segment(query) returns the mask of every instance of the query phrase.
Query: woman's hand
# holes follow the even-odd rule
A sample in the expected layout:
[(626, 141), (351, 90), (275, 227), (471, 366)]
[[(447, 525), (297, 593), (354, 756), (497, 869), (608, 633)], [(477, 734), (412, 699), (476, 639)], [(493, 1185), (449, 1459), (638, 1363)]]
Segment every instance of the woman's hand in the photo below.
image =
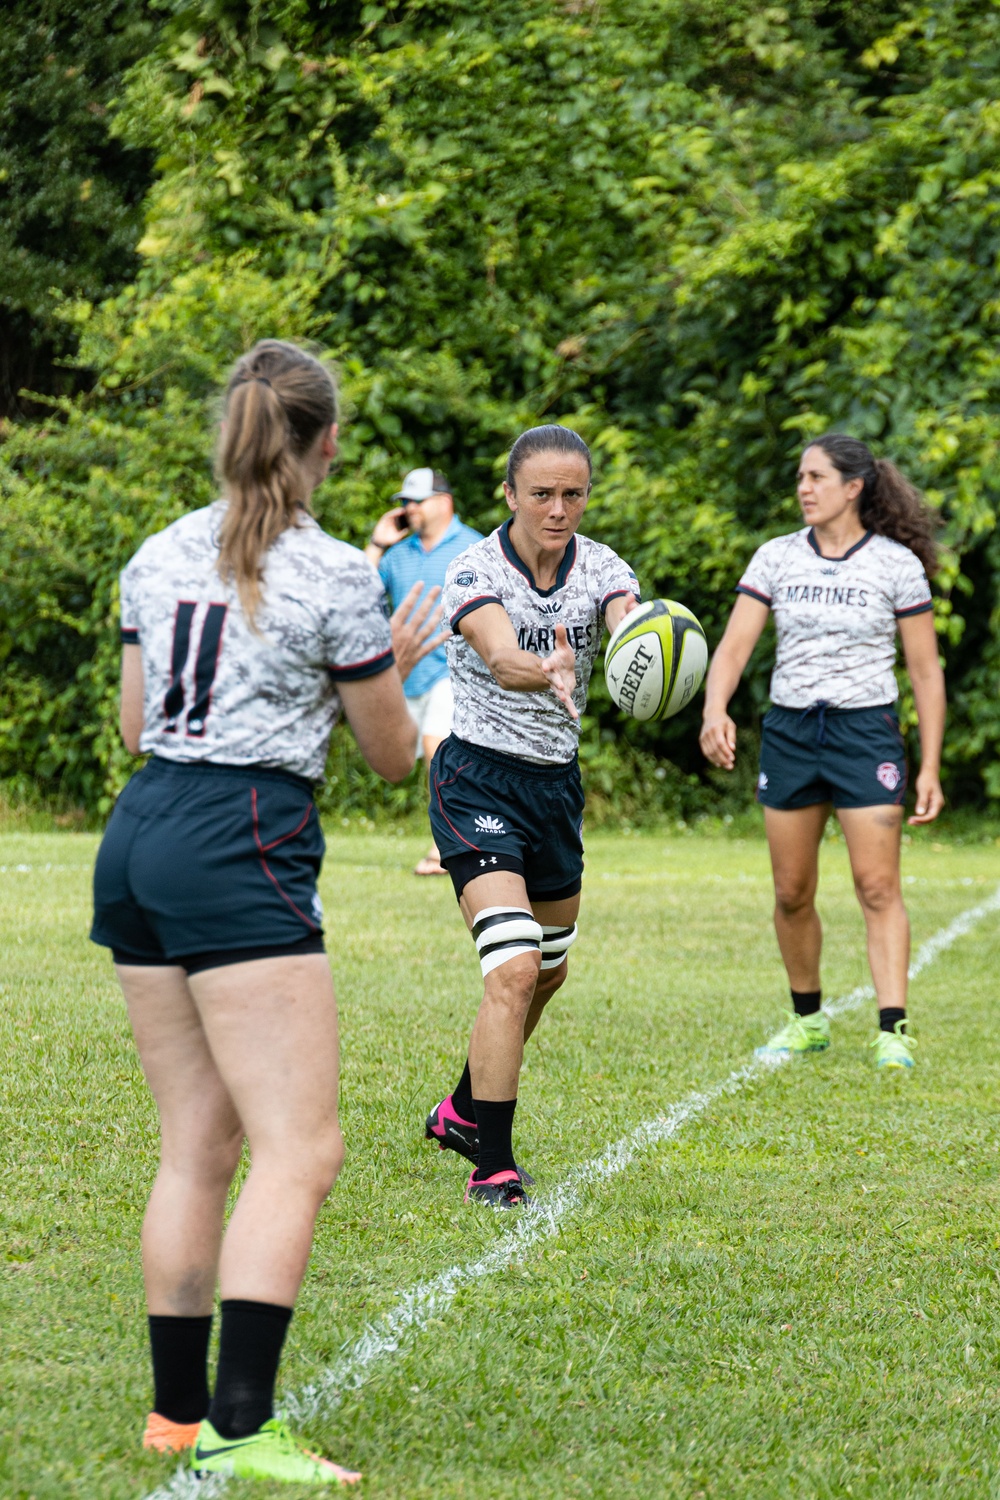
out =
[(944, 797), (938, 773), (932, 770), (926, 770), (922, 768), (916, 779), (916, 803), (914, 815), (908, 818), (908, 825), (917, 825), (929, 823), (935, 820), (944, 806)]
[(417, 609), (413, 608), (424, 586), (421, 582), (417, 582), (394, 611), (390, 619), (394, 655), (400, 677), (404, 682), (421, 659), (448, 640), (450, 632), (446, 629), (438, 632), (443, 609), (434, 607), (442, 591), (439, 586), (431, 587)]
[(730, 770), (734, 769), (735, 763), (737, 728), (732, 718), (725, 711), (705, 716), (699, 741), (702, 752), (712, 765), (722, 769)]
[(541, 668), (547, 679), (551, 690), (575, 720), (579, 718), (579, 713), (573, 701), (572, 694), (576, 684), (575, 665), (575, 654), (569, 645), (565, 626), (556, 626), (555, 635), (556, 645), (551, 654), (541, 660)]

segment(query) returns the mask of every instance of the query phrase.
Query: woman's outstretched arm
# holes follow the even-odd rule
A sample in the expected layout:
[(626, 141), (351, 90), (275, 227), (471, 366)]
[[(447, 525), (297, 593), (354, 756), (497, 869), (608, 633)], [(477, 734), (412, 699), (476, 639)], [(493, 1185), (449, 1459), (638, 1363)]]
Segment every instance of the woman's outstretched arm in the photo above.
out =
[(898, 620), (907, 669), (913, 689), (918, 718), (921, 747), (921, 766), (915, 782), (916, 800), (915, 813), (907, 820), (912, 825), (932, 822), (944, 807), (944, 797), (940, 782), (941, 753), (946, 711), (945, 679), (940, 663), (933, 615), (930, 611)]
[(735, 763), (737, 728), (728, 713), (728, 705), (767, 621), (769, 613), (768, 606), (742, 592), (737, 598), (724, 634), (712, 660), (707, 679), (700, 744), (707, 759), (718, 768), (733, 770)]

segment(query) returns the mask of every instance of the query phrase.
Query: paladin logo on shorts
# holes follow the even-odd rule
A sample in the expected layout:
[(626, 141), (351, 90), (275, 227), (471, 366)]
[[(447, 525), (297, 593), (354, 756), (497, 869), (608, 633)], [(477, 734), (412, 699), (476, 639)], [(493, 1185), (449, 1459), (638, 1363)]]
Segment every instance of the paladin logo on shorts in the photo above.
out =
[(887, 790), (894, 791), (902, 779), (900, 771), (894, 763), (886, 762), (879, 765), (876, 772), (877, 779)]
[(477, 831), (485, 833), (502, 834), (506, 832), (503, 822), (499, 819), (490, 815), (483, 815), (475, 817), (475, 824)]
[(759, 790), (766, 790), (768, 786), (768, 778), (766, 773), (760, 772), (757, 785)]

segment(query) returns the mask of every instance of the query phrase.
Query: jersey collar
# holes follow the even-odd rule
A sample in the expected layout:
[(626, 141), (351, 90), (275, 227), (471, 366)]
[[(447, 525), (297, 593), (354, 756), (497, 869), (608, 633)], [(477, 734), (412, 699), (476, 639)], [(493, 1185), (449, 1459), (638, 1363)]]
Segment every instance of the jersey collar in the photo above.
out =
[(463, 531), (463, 524), (457, 515), (454, 515), (446, 530), (430, 550), (424, 549), (419, 537), (413, 537), (424, 556), (428, 556), (446, 543), (453, 540), (461, 535)]
[(576, 559), (577, 546), (575, 533), (570, 539), (559, 565), (555, 582), (549, 589), (540, 589), (537, 585), (530, 569), (519, 556), (510, 537), (510, 532), (513, 516), (499, 528), (499, 540), (502, 553), (508, 562), (526, 579), (533, 591), (541, 597), (547, 597), (564, 586)]
[(838, 562), (846, 560), (868, 543), (874, 534), (872, 530), (867, 530), (864, 536), (839, 557), (828, 557), (821, 553), (814, 534), (814, 530), (811, 526), (807, 533), (807, 540), (816, 554), (828, 562)]

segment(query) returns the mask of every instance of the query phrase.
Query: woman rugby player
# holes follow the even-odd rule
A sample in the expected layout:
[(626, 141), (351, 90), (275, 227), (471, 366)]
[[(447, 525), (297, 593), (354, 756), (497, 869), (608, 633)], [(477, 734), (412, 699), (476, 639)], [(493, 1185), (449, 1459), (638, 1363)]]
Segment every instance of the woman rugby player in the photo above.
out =
[(448, 646), (455, 704), (452, 732), (432, 761), (430, 815), (433, 832), (478, 951), (485, 985), (462, 1080), (427, 1118), (426, 1136), (476, 1162), (465, 1196), (507, 1209), (525, 1202), (531, 1179), (517, 1168), (512, 1150), (512, 1129), (523, 1048), (551, 997), (567, 979), (567, 950), (575, 939), (581, 889), (583, 796), (577, 759), (578, 722), (605, 624), (612, 630), (637, 603), (638, 586), (631, 569), (608, 548), (576, 533), (592, 486), (590, 452), (578, 434), (554, 424), (523, 432), (510, 450), (504, 491), (512, 516), (498, 530), (457, 557), (448, 568), (444, 599), (453, 634)]
[[(273, 1414), (273, 1392), (282, 1345), (309, 1254), (316, 1216), (340, 1169), (343, 1149), (337, 1115), (338, 1021), (316, 885), (325, 846), (312, 798), (341, 702), (368, 764), (389, 781), (402, 779), (414, 765), (416, 733), (405, 705), (393, 648), (403, 675), (439, 640), (432, 619), (402, 625), (412, 594), (389, 627), (381, 584), (361, 553), (323, 533), (307, 509), (336, 452), (336, 391), (323, 365), (293, 345), (266, 339), (237, 362), (228, 385), (218, 464), (226, 499), (185, 516), (144, 543), (122, 574), (122, 731), (127, 748), (153, 757), (127, 784), (109, 823), (96, 864), (94, 940), (111, 948), (145, 1073), (160, 1112), (161, 1158), (142, 1232), (155, 1396), (143, 1444), (166, 1452), (190, 1448), (193, 1469), (322, 1485), (360, 1477), (303, 1450)], [(215, 1394), (209, 1400), (206, 1363), (216, 1280), (223, 1299)], [(252, 1164), (223, 1236), (224, 1210), (245, 1136)]]
[(777, 938), (791, 988), (793, 1017), (759, 1052), (777, 1054), (824, 1050), (829, 1044), (829, 1021), (820, 1008), (821, 924), (814, 905), (820, 840), (832, 805), (842, 826), (867, 930), (869, 960), (880, 1011), (880, 1030), (873, 1044), (877, 1068), (911, 1068), (913, 1039), (905, 1031), (910, 928), (900, 886), (900, 842), (907, 777), (903, 743), (894, 706), (898, 691), (893, 670), (898, 629), (917, 708), (921, 747), (913, 824), (930, 823), (944, 806), (939, 771), (945, 712), (945, 684), (938, 656), (928, 577), (937, 570), (932, 517), (917, 492), (889, 461), (875, 459), (866, 445), (843, 434), (829, 434), (814, 441), (802, 454), (797, 491), (807, 528), (765, 543), (752, 557), (707, 680), (701, 747), (712, 764), (729, 770), (735, 765), (736, 727), (726, 709), (771, 611), (777, 630), (777, 657), (771, 681), (772, 707), (764, 719), (758, 787), (773, 868)]

